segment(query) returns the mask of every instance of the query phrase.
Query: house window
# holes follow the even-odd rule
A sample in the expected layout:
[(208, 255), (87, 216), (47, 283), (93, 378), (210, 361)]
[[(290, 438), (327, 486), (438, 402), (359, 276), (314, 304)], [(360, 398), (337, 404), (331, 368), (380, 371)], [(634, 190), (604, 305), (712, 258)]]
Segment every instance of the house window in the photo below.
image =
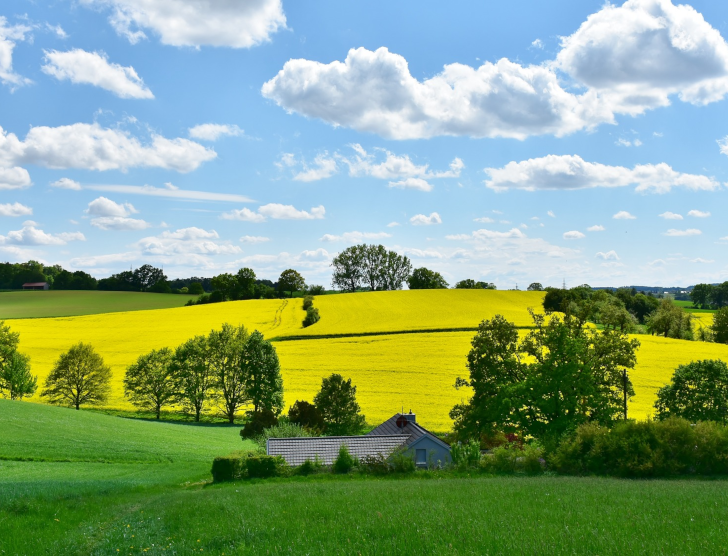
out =
[(419, 465), (426, 465), (427, 463), (427, 454), (425, 449), (416, 449), (416, 464)]

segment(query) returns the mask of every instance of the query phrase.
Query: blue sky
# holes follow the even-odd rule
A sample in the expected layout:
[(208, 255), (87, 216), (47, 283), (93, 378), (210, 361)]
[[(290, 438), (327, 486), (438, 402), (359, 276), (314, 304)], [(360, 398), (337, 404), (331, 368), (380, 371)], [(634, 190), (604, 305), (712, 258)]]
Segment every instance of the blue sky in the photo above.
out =
[(728, 8), (719, 2), (696, 1), (684, 6), (667, 0), (514, 2), (295, 2), (264, 0), (4, 0), (0, 14), (0, 260), (21, 261), (31, 258), (103, 276), (146, 263), (163, 265), (169, 277), (218, 274), (250, 265), (260, 277), (275, 279), (286, 267), (300, 270), (309, 283), (329, 284), (331, 257), (354, 242), (378, 242), (410, 257), (414, 265), (439, 270), (451, 284), (465, 277), (491, 281), (504, 289), (530, 284), (679, 285), (726, 280), (728, 232), (724, 217), (728, 145)]

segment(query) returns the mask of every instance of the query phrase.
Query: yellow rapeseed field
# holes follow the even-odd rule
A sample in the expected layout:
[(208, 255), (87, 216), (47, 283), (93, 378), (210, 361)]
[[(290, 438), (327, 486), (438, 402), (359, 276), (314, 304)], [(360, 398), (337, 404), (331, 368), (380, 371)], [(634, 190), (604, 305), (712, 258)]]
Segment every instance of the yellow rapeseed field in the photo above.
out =
[[(521, 292), (432, 291), (385, 292), (317, 297), (315, 304), (320, 309), (322, 321), (306, 329), (301, 328), (303, 313), (300, 299), (232, 302), (183, 308), (62, 318), (14, 320), (7, 323), (21, 334), (21, 350), (31, 356), (33, 372), (43, 380), (60, 354), (77, 341), (90, 342), (112, 368), (114, 384), (110, 407), (131, 408), (123, 397), (121, 383), (126, 367), (142, 353), (165, 346), (174, 347), (195, 334), (204, 334), (226, 322), (259, 329), (269, 338), (315, 334), (348, 334), (448, 328), (475, 327), (481, 319), (501, 313), (520, 326), (530, 325), (527, 307), (539, 307), (541, 294)], [(454, 390), (456, 376), (466, 376), (466, 358), (473, 332), (417, 333), (339, 338), (289, 340), (275, 343), (281, 362), (287, 406), (297, 399), (312, 400), (324, 376), (337, 371), (357, 384), (359, 402), (369, 422), (378, 423), (402, 408), (416, 412), (424, 425), (443, 432), (452, 426), (447, 414), (454, 404), (468, 397), (468, 392)], [(632, 375), (636, 393), (631, 405), (632, 417), (643, 418), (651, 413), (656, 390), (669, 381), (676, 366), (697, 359), (716, 358), (728, 361), (728, 346), (639, 335), (642, 346), (638, 354), (638, 367)]]

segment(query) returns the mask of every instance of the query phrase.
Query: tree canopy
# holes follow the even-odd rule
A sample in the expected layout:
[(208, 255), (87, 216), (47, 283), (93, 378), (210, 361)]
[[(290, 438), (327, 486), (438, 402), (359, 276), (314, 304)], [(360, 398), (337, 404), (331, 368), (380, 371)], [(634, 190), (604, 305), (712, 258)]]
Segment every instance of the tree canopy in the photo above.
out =
[(278, 290), (281, 292), (290, 292), (290, 296), (292, 297), (294, 292), (299, 291), (303, 291), (305, 288), (305, 280), (295, 269), (287, 269), (282, 272), (278, 281)]
[(271, 411), (278, 416), (283, 408), (283, 382), (280, 370), (280, 365), (275, 347), (256, 329), (245, 342), (240, 362), (244, 378), (247, 397), (255, 413), (266, 409)]
[(172, 365), (173, 352), (167, 348), (162, 348), (139, 356), (135, 363), (127, 367), (123, 382), (125, 394), (133, 405), (143, 409), (153, 411), (159, 420), (162, 407), (173, 404), (177, 401), (178, 395)]
[(447, 289), (449, 286), (440, 273), (439, 273), (423, 267), (415, 269), (407, 280), (408, 286), (410, 290), (421, 289)]
[(663, 419), (672, 416), (682, 417), (694, 423), (700, 421), (716, 421), (724, 423), (728, 421), (728, 365), (722, 361), (716, 360), (702, 360), (679, 366), (675, 371), (671, 383), (658, 390), (655, 406), (658, 418)]
[(47, 378), (41, 395), (53, 404), (65, 404), (73, 406), (77, 410), (83, 405), (98, 405), (106, 402), (110, 391), (111, 369), (104, 362), (102, 357), (95, 351), (91, 345), (80, 342), (73, 346), (59, 357)]
[(355, 435), (360, 433), (365, 423), (365, 417), (360, 414), (360, 407), (356, 400), (356, 386), (352, 386), (351, 379), (346, 380), (339, 374), (333, 374), (328, 377), (322, 379), (321, 389), (314, 398), (314, 403), (321, 413), (323, 417), (326, 433), (335, 436)]
[(348, 292), (354, 292), (363, 287), (367, 287), (373, 291), (401, 289), (412, 271), (412, 265), (408, 258), (393, 251), (388, 251), (381, 245), (354, 245), (339, 253), (332, 261), (332, 284), (334, 288)]

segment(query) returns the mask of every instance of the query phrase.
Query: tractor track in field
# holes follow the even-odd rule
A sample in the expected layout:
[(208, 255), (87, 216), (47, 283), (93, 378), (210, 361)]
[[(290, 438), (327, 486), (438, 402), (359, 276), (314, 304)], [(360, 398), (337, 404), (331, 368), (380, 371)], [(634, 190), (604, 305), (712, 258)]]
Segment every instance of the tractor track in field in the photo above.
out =
[[(379, 336), (395, 335), (414, 334), (451, 333), (452, 332), (476, 332), (479, 327), (456, 327), (454, 328), (445, 328), (412, 330), (386, 331), (351, 333), (331, 334), (309, 335), (299, 335), (283, 336), (270, 338), (271, 342), (330, 339)], [(520, 330), (530, 330), (534, 328), (530, 326), (515, 327)]]

